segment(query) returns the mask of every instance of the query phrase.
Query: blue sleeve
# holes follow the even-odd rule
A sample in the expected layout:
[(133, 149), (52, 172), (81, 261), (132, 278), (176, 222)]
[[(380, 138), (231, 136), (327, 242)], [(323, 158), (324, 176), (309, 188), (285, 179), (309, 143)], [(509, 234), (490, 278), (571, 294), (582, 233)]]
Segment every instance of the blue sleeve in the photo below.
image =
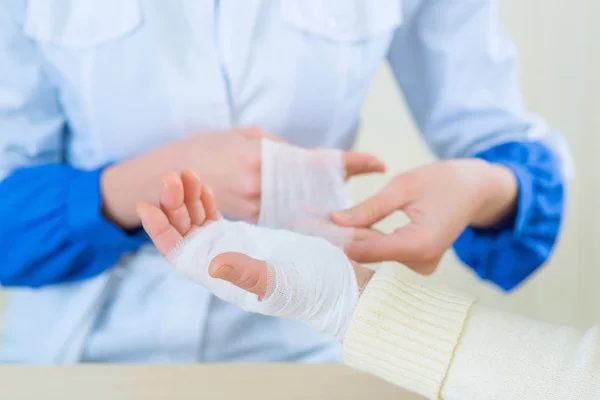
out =
[(125, 233), (104, 219), (101, 212), (100, 176), (101, 170), (89, 171), (79, 170), (67, 165), (69, 128), (59, 98), (59, 91), (52, 81), (37, 46), (23, 34), (22, 18), (25, 2), (0, 2), (0, 264), (0, 284), (6, 286), (22, 286), (35, 287), (90, 278), (109, 268), (122, 254), (139, 246), (145, 239), (142, 232)]
[(565, 198), (563, 178), (557, 159), (549, 148), (538, 142), (510, 142), (492, 148), (477, 155), (480, 158), (506, 166), (516, 175), (519, 193), (516, 213), (495, 227), (488, 229), (467, 228), (454, 244), (455, 252), (462, 261), (473, 269), (482, 279), (490, 281), (507, 291), (515, 288), (549, 259), (559, 234), (563, 213)]
[(404, 23), (397, 29), (390, 46), (388, 59), (414, 119), (429, 148), (441, 159), (480, 157), (492, 162), (502, 163), (513, 171), (520, 185), (517, 216), (492, 229), (485, 230), (467, 229), (454, 245), (459, 257), (482, 277), (507, 290), (514, 288), (548, 259), (557, 237), (562, 215), (564, 190), (562, 176), (572, 176), (573, 164), (564, 136), (548, 127), (544, 120), (527, 111), (522, 98), (519, 82), (519, 61), (515, 46), (499, 22), (496, 3), (491, 1), (425, 1), (406, 4)]
[(0, 268), (0, 285), (38, 287), (45, 285), (82, 280), (100, 274), (115, 263), (121, 255), (137, 248), (148, 240), (142, 229), (131, 233), (123, 232), (104, 218), (101, 211), (100, 177), (101, 169), (90, 171), (78, 170), (63, 164), (48, 164), (39, 166), (19, 169), (0, 182), (0, 251), (3, 259)]

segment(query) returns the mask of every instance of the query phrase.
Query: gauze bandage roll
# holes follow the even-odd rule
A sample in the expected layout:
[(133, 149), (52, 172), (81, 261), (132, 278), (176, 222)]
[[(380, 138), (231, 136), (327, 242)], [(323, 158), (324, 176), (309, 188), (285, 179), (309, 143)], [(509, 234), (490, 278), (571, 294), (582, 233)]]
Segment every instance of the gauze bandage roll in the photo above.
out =
[[(246, 223), (221, 220), (200, 229), (185, 239), (171, 260), (177, 271), (202, 285), (222, 300), (232, 303), (248, 311), (269, 315), (297, 319), (317, 330), (333, 336), (340, 340), (344, 338), (359, 296), (359, 292), (353, 267), (341, 249), (322, 238), (287, 231), (254, 226)], [(255, 295), (241, 289), (226, 281), (213, 278), (209, 275), (208, 266), (215, 257), (226, 252), (238, 252), (259, 260), (264, 260), (268, 265), (268, 279), (267, 290), (262, 301)]]
[(314, 236), (320, 236), (341, 247), (352, 241), (353, 229), (337, 226), (330, 221), (330, 213), (351, 207), (351, 190), (345, 179), (345, 167), (342, 157), (342, 152), (333, 150), (309, 150), (290, 145), (262, 139), (262, 158), (261, 175), (262, 185), (261, 207), (258, 225), (278, 229), (286, 229)]

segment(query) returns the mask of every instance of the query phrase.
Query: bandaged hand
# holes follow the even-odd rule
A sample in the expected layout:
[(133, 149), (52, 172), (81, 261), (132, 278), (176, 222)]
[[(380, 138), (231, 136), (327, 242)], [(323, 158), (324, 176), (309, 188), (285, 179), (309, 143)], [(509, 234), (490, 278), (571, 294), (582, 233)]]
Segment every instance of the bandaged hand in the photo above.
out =
[(331, 335), (340, 340), (344, 338), (360, 293), (360, 288), (366, 284), (372, 275), (372, 271), (351, 262), (340, 249), (321, 238), (288, 231), (255, 226), (242, 222), (233, 222), (222, 219), (209, 188), (201, 183), (197, 175), (191, 171), (185, 171), (180, 175), (170, 173), (165, 176), (159, 206), (144, 202), (138, 206), (138, 213), (145, 229), (158, 249), (173, 265), (177, 271), (204, 286), (219, 298), (237, 305), (248, 311), (300, 320), (315, 329)]

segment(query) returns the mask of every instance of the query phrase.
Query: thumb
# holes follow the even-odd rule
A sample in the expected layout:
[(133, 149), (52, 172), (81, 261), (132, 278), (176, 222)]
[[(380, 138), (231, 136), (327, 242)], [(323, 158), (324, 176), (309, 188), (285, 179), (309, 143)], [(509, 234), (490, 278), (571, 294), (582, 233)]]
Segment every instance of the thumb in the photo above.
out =
[(209, 266), (209, 274), (214, 278), (225, 280), (244, 290), (254, 294), (258, 296), (260, 301), (266, 293), (268, 269), (267, 262), (254, 259), (244, 254), (230, 252), (232, 253), (224, 253), (217, 256), (212, 260)]
[(358, 175), (370, 173), (381, 173), (385, 172), (386, 166), (378, 157), (370, 154), (358, 152), (349, 151), (343, 153), (343, 160), (346, 171), (346, 176), (347, 178)]

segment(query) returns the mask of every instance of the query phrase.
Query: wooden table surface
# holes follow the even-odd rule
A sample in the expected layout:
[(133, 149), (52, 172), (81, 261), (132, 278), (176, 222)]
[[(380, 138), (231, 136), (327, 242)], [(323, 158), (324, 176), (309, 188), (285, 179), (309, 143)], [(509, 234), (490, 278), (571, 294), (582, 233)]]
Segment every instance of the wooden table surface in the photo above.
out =
[(71, 399), (84, 400), (108, 399), (113, 400), (164, 399), (175, 400), (236, 399), (245, 400), (294, 399), (311, 400), (319, 399), (336, 400), (419, 400), (422, 399), (369, 375), (357, 372), (341, 365), (245, 364), (228, 364), (212, 365), (145, 365), (141, 366), (119, 365), (35, 366), (0, 366), (0, 399), (15, 400), (67, 400)]

